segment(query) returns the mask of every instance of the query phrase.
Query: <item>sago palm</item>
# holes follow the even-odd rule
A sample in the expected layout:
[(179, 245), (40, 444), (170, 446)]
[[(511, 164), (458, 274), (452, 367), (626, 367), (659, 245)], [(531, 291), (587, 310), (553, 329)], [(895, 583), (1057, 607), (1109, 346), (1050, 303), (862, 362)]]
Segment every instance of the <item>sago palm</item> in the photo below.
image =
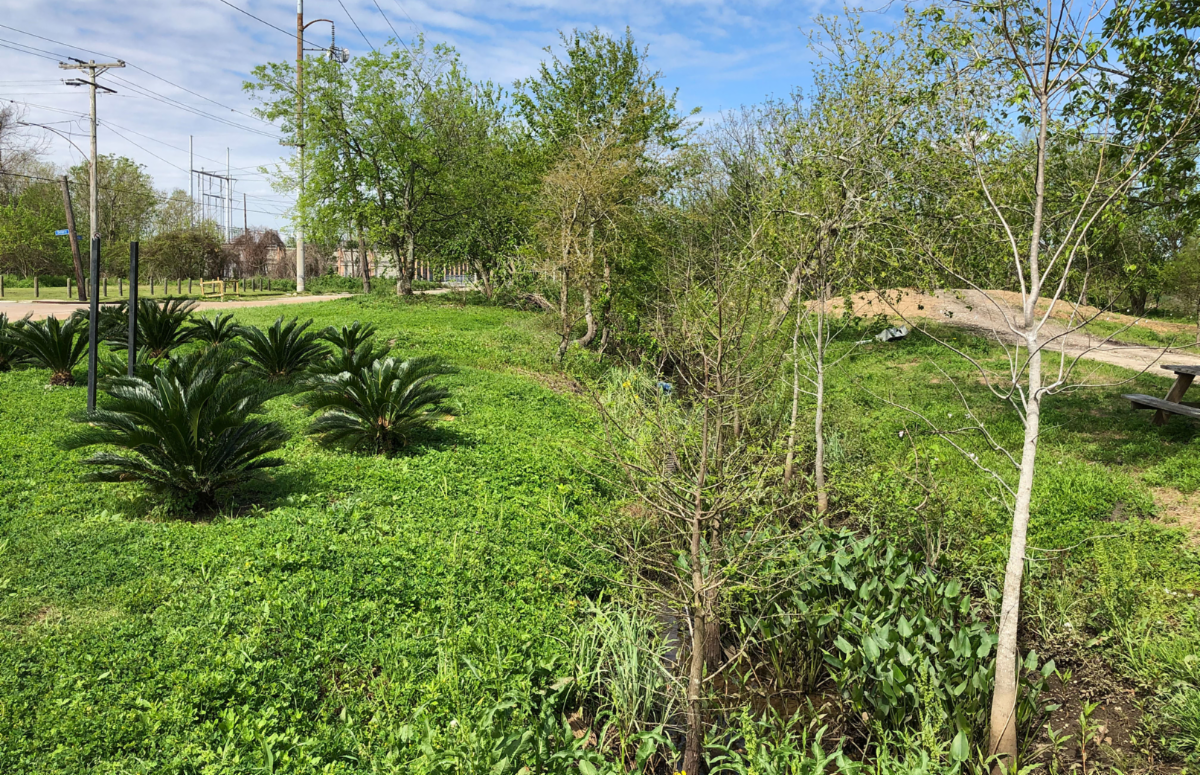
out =
[(6, 314), (0, 312), (0, 372), (8, 371), (27, 360), (28, 356), (10, 335), (27, 322), (27, 318), (10, 322)]
[(330, 357), (314, 364), (313, 371), (319, 374), (337, 374), (344, 371), (353, 372), (369, 367), (377, 360), (386, 356), (388, 351), (386, 347), (376, 347), (374, 340), (375, 325), (369, 324), (363, 325), (358, 320), (349, 325), (338, 328), (331, 326), (319, 333), (322, 339), (334, 345), (336, 349)]
[(315, 377), (313, 390), (305, 398), (304, 404), (318, 416), (308, 430), (326, 443), (343, 444), (353, 449), (368, 449), (378, 454), (391, 454), (407, 443), (413, 431), (431, 424), (437, 417), (436, 404), (450, 396), (449, 391), (432, 383), (436, 377), (454, 372), (453, 368), (439, 362), (436, 357), (428, 356), (400, 362), (393, 358), (378, 359), (369, 367), (355, 371)]
[(70, 386), (75, 384), (72, 371), (88, 351), (88, 340), (86, 319), (72, 317), (63, 322), (56, 318), (51, 317), (41, 321), (28, 320), (18, 327), (11, 327), (6, 337), (35, 364), (50, 370), (52, 374), (50, 384)]
[(193, 338), (212, 346), (216, 346), (231, 343), (240, 337), (241, 331), (232, 314), (217, 313), (212, 319), (204, 315), (194, 321)]
[(279, 449), (289, 436), (280, 424), (251, 417), (270, 395), (252, 375), (232, 368), (237, 356), (226, 348), (211, 348), (168, 358), (148, 379), (123, 377), (112, 380), (101, 408), (77, 419), (89, 426), (60, 442), (67, 450), (106, 444), (117, 451), (99, 451), (82, 462), (96, 469), (85, 475), (85, 481), (110, 482), (142, 482), (152, 490), (198, 509), (213, 509), (221, 490), (251, 479), (267, 468), (282, 465), (282, 459), (264, 456)]
[(138, 303), (137, 330), (137, 346), (147, 350), (152, 358), (160, 358), (181, 345), (192, 340), (195, 329), (188, 325), (195, 307), (195, 301), (179, 298), (173, 298), (160, 301), (149, 299), (140, 299)]
[(294, 318), (285, 324), (281, 316), (271, 327), (265, 331), (254, 327), (244, 327), (238, 330), (246, 346), (245, 358), (250, 369), (273, 381), (281, 381), (301, 373), (316, 363), (327, 351), (318, 338), (318, 333), (306, 330), (313, 324), (311, 320), (301, 324)]

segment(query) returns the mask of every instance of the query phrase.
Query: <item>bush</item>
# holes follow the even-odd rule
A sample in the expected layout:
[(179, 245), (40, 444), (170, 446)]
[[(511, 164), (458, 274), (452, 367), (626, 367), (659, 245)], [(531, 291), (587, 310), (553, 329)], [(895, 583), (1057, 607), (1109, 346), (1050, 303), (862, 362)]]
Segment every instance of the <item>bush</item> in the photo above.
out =
[(375, 348), (374, 343), (375, 326), (371, 324), (363, 325), (357, 321), (349, 325), (338, 328), (333, 326), (328, 327), (319, 334), (320, 338), (334, 345), (336, 349), (335, 356), (316, 365), (313, 369), (322, 374), (337, 374), (343, 372), (356, 372), (368, 368), (377, 360), (386, 356), (388, 351), (385, 347)]
[(203, 316), (195, 320), (192, 337), (211, 346), (216, 346), (233, 342), (240, 337), (240, 328), (236, 323), (234, 316), (230, 314), (217, 313), (212, 319)]
[(0, 312), (0, 372), (8, 371), (27, 360), (27, 355), (10, 335), (27, 321), (23, 319), (11, 323), (6, 314)]
[(285, 324), (281, 315), (267, 331), (252, 327), (245, 327), (238, 329), (247, 349), (246, 356), (250, 368), (273, 381), (285, 380), (313, 366), (327, 352), (319, 340), (318, 332), (306, 331), (312, 325), (312, 319), (300, 325), (295, 317)]
[(187, 326), (195, 305), (193, 301), (177, 298), (160, 301), (149, 299), (139, 299), (138, 304), (137, 331), (137, 343), (139, 348), (146, 349), (153, 358), (160, 358), (179, 346), (193, 339), (194, 329)]
[(64, 323), (53, 317), (40, 321), (26, 321), (18, 327), (9, 327), (7, 338), (32, 361), (40, 366), (52, 370), (50, 385), (74, 386), (75, 382), (71, 372), (87, 352), (88, 342), (85, 319), (73, 316)]
[(310, 427), (309, 433), (318, 436), (326, 443), (343, 443), (355, 450), (365, 448), (377, 454), (392, 454), (407, 443), (412, 432), (428, 425), (436, 419), (437, 412), (430, 408), (451, 395), (448, 391), (432, 384), (434, 378), (455, 371), (432, 355), (399, 362), (392, 358), (377, 360), (368, 368), (314, 378), (312, 392), (305, 398), (305, 405), (318, 416)]
[(85, 482), (140, 482), (190, 509), (210, 509), (216, 506), (218, 492), (256, 476), (262, 469), (282, 465), (282, 459), (263, 456), (280, 448), (289, 436), (280, 424), (250, 418), (269, 396), (249, 373), (232, 370), (237, 357), (225, 348), (211, 348), (171, 358), (149, 378), (114, 378), (108, 391), (111, 400), (96, 411), (75, 419), (90, 426), (61, 441), (62, 448), (75, 449), (102, 444), (118, 448), (121, 452), (97, 452), (82, 462), (98, 469), (84, 476)]

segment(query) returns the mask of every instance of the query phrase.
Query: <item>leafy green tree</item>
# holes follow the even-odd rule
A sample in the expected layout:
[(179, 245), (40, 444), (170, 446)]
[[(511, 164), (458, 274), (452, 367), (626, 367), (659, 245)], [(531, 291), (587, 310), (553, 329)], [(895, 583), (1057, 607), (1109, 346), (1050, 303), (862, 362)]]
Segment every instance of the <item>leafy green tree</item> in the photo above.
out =
[(676, 106), (676, 98), (659, 85), (661, 74), (647, 67), (647, 51), (637, 47), (629, 30), (619, 40), (597, 30), (561, 35), (562, 55), (549, 48), (550, 59), (541, 64), (538, 74), (518, 83), (513, 99), (520, 116), (541, 150), (542, 185), (539, 206), (545, 263), (559, 280), (560, 358), (569, 344), (574, 315), (568, 306), (574, 287), (581, 294), (587, 328), (577, 343), (586, 346), (601, 332), (600, 342), (608, 342), (612, 303), (624, 290), (638, 287), (631, 274), (645, 269), (635, 248), (645, 244), (639, 235), (647, 221), (637, 205), (652, 200), (668, 188), (677, 169), (675, 156), (693, 132)]
[[(123, 275), (127, 270), (130, 241), (138, 239), (152, 228), (160, 197), (153, 187), (152, 179), (143, 166), (124, 156), (102, 155), (97, 160), (98, 233), (101, 239), (102, 270), (111, 275)], [(75, 193), (77, 229), (85, 237), (81, 245), (86, 256), (88, 237), (92, 231), (86, 193), (89, 189), (89, 164), (82, 163), (70, 169), (72, 189)]]
[[(72, 270), (72, 262), (68, 238), (54, 235), (56, 230), (65, 228), (66, 222), (61, 187), (59, 183), (21, 177), (0, 175), (4, 187), (0, 189), (0, 273), (15, 273), (25, 277), (35, 274), (69, 274)], [(29, 164), (21, 167), (23, 173), (48, 178), (55, 176), (51, 165)]]
[[(417, 256), (424, 253), (437, 229), (457, 215), (451, 181), (468, 147), (464, 137), (477, 114), (472, 85), (460, 68), (457, 54), (447, 46), (426, 47), (423, 38), (402, 49), (396, 46), (360, 57), (345, 67), (326, 60), (313, 60), (308, 64), (305, 109), (306, 184), (298, 202), (298, 216), (311, 231), (333, 242), (364, 228), (371, 242), (388, 246), (397, 275), (397, 293), (411, 294)], [(262, 116), (282, 121), (285, 132), (294, 132), (295, 107), (292, 64), (274, 63), (258, 67), (246, 88), (263, 101)], [(294, 188), (296, 169), (282, 183)]]
[(144, 243), (141, 249), (141, 260), (144, 272), (152, 276), (175, 279), (222, 277), (235, 261), (235, 255), (224, 247), (222, 238), (215, 225), (210, 222), (204, 222), (194, 227), (186, 226), (173, 230), (157, 232)]
[(77, 419), (88, 426), (61, 441), (66, 450), (102, 445), (114, 447), (118, 450), (97, 452), (82, 462), (96, 469), (84, 476), (86, 482), (140, 482), (192, 510), (211, 510), (217, 506), (219, 492), (257, 477), (264, 469), (283, 465), (283, 459), (265, 456), (281, 448), (289, 435), (280, 424), (252, 418), (271, 395), (253, 374), (233, 369), (237, 356), (226, 348), (217, 346), (170, 358), (148, 378), (122, 378), (111, 380), (108, 399), (96, 410)]

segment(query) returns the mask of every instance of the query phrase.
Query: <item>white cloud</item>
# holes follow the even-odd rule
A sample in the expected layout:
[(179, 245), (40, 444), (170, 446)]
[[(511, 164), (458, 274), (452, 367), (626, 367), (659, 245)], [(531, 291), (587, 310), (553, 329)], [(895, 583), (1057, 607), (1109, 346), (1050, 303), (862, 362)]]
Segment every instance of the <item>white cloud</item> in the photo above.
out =
[[(250, 193), (251, 223), (280, 225), (285, 203), (254, 170), (286, 153), (277, 140), (244, 128), (271, 131), (269, 126), (184, 91), (188, 89), (246, 114), (255, 106), (240, 88), (253, 66), (268, 61), (290, 61), (294, 56), (295, 4), (289, 0), (230, 0), (233, 4), (284, 30), (275, 30), (217, 0), (163, 3), (152, 0), (103, 0), (48, 3), (43, 0), (0, 0), (0, 23), (60, 42), (49, 42), (0, 27), (0, 99), (30, 103), (29, 120), (53, 124), (86, 148), (86, 91), (61, 85), (57, 58), (114, 56), (184, 87), (179, 89), (130, 66), (101, 78), (120, 93), (100, 97), (100, 117), (114, 126), (100, 132), (101, 151), (126, 154), (146, 165), (160, 188), (187, 188), (188, 135), (195, 137), (196, 167), (224, 169), (225, 148), (229, 147), (239, 191)], [(678, 89), (685, 110), (701, 104), (707, 113), (759, 101), (769, 93), (783, 93), (807, 80), (809, 58), (800, 29), (825, 0), (799, 4), (773, 0), (616, 0), (588, 3), (572, 0), (377, 0), (343, 0), (353, 23), (336, 0), (308, 0), (305, 17), (335, 20), (338, 44), (358, 54), (367, 49), (362, 34), (377, 48), (396, 31), (405, 38), (422, 31), (430, 42), (448, 42), (458, 49), (471, 76), (506, 86), (535, 72), (545, 46), (558, 44), (558, 29), (597, 27), (618, 35), (629, 25), (639, 43), (650, 45), (651, 65), (663, 72), (665, 85)], [(79, 160), (67, 142), (53, 138), (53, 160), (65, 165)], [(313, 25), (305, 36), (317, 46), (328, 41), (328, 25)], [(207, 115), (195, 115), (162, 100), (175, 100)], [(8, 42), (43, 50), (19, 54)], [(147, 88), (161, 97), (138, 94)]]

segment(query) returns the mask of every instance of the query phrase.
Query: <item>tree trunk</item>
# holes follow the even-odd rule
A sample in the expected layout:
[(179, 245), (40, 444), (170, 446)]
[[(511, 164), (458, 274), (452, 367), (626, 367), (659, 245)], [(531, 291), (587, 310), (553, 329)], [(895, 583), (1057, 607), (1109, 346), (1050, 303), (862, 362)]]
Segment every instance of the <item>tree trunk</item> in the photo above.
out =
[(825, 387), (825, 337), (826, 295), (823, 285), (816, 312), (817, 320), (817, 331), (815, 355), (816, 385), (816, 404), (814, 422), (815, 453), (814, 460), (814, 482), (817, 499), (817, 514), (824, 515), (828, 510), (828, 496), (825, 475), (825, 443), (823, 430)]
[(790, 483), (794, 477), (795, 454), (797, 435), (800, 388), (799, 359), (798, 343), (800, 327), (800, 314), (797, 309), (792, 342), (793, 378), (792, 402), (784, 474), (784, 483)]
[(360, 258), (361, 270), (363, 282), (363, 292), (368, 295), (371, 293), (369, 255), (367, 251), (364, 232), (360, 224), (358, 231), (358, 253)]
[(560, 288), (559, 310), (560, 320), (560, 331), (561, 339), (557, 354), (557, 359), (559, 363), (563, 362), (567, 350), (570, 343), (570, 323), (568, 309), (569, 269), (563, 267)]
[(1144, 289), (1135, 290), (1129, 291), (1130, 300), (1131, 314), (1139, 317), (1145, 315), (1149, 293)]
[[(707, 481), (710, 429), (710, 409), (705, 405), (701, 439), (701, 454), (696, 476), (696, 484), (690, 528), (689, 556), (691, 567), (691, 641), (686, 703), (686, 734), (683, 772), (699, 775), (702, 764), (703, 730), (702, 687), (709, 629), (706, 609), (708, 605), (704, 569), (706, 565), (702, 550), (702, 523), (704, 506), (703, 497)], [(708, 378), (705, 374), (705, 392), (708, 393)]]
[(405, 252), (404, 257), (400, 264), (397, 285), (397, 295), (413, 296), (412, 282), (415, 265), (415, 239), (411, 229), (405, 229)]
[(1018, 485), (1014, 509), (1009, 553), (1005, 573), (996, 657), (995, 690), (991, 709), (989, 754), (1004, 757), (993, 769), (994, 775), (1012, 771), (1017, 758), (1016, 709), (1019, 677), (1018, 670), (1017, 638), (1020, 609), (1020, 600), (1037, 449), (1039, 440), (1041, 389), (1041, 354), (1036, 332), (1027, 335), (1027, 346), (1033, 354), (1030, 359), (1025, 407), (1025, 430)]
[(584, 314), (587, 326), (585, 334), (580, 338), (573, 343), (582, 347), (587, 347), (594, 339), (598, 330), (596, 320), (593, 311), (593, 302), (590, 289), (585, 282), (582, 288), (584, 307)]

